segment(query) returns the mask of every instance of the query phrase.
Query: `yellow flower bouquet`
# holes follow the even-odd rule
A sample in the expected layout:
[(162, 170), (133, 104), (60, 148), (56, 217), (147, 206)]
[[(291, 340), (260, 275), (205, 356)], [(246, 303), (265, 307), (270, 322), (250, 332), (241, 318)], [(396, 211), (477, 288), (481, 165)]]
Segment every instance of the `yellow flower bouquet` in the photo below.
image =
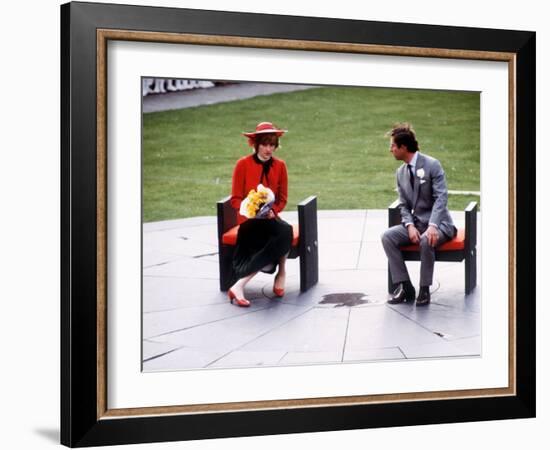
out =
[(266, 216), (275, 200), (275, 196), (271, 189), (259, 184), (256, 189), (257, 190), (252, 189), (241, 203), (240, 209), (239, 213), (248, 218), (262, 218)]

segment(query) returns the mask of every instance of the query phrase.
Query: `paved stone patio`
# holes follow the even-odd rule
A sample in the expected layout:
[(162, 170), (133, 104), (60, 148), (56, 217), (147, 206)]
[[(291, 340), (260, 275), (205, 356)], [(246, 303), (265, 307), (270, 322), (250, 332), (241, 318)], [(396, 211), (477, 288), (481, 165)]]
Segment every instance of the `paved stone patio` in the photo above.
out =
[[(185, 369), (277, 366), (418, 358), (473, 357), (481, 353), (480, 275), (477, 287), (469, 296), (464, 296), (464, 263), (436, 262), (431, 305), (417, 308), (414, 304), (390, 305), (386, 303), (387, 261), (379, 239), (387, 223), (387, 212), (383, 210), (318, 211), (320, 282), (306, 293), (300, 293), (298, 260), (289, 260), (286, 293), (283, 299), (274, 298), (271, 290), (274, 276), (259, 274), (247, 287), (246, 295), (253, 305), (247, 309), (230, 304), (226, 293), (219, 290), (215, 217), (201, 217), (143, 224), (143, 371), (164, 371)], [(406, 262), (414, 284), (418, 282), (419, 262)], [(462, 227), (464, 212), (452, 212), (455, 223)], [(297, 213), (282, 214), (289, 223), (297, 223)], [(481, 254), (478, 240), (478, 269)]]

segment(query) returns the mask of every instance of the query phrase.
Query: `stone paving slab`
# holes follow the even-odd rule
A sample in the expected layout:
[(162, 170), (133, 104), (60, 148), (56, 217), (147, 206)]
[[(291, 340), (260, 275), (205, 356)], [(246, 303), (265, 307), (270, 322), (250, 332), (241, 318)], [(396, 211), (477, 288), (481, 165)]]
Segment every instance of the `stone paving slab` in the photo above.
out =
[(163, 231), (175, 229), (188, 229), (192, 227), (206, 225), (217, 225), (217, 218), (213, 216), (198, 216), (193, 218), (177, 219), (153, 222), (143, 223), (143, 232), (148, 233), (154, 231)]
[(182, 256), (175, 254), (167, 253), (163, 251), (151, 250), (144, 250), (142, 257), (142, 268), (145, 269), (156, 266), (175, 261), (182, 258)]
[[(361, 293), (365, 295), (365, 299), (370, 303), (385, 303), (387, 296), (387, 291), (386, 266), (379, 267), (375, 270), (362, 270), (358, 269), (325, 271), (321, 272), (319, 284), (316, 286), (322, 296), (337, 292), (342, 293)], [(358, 305), (354, 308), (359, 308), (363, 305)]]
[(284, 356), (279, 362), (278, 365), (296, 365), (319, 364), (341, 363), (341, 351), (319, 351), (315, 352), (289, 351)]
[(155, 337), (155, 342), (171, 342), (181, 345), (185, 345), (193, 348), (222, 349), (226, 353), (236, 350), (269, 332), (274, 328), (281, 326), (309, 310), (311, 308), (291, 305), (279, 304), (273, 307), (269, 304), (274, 301), (267, 299), (259, 299), (250, 307), (245, 314), (239, 314), (226, 319), (206, 323), (202, 326), (169, 333), (165, 335)]
[(215, 368), (238, 367), (272, 366), (276, 366), (282, 360), (286, 353), (284, 350), (273, 351), (265, 350), (261, 350), (256, 352), (252, 351), (235, 351), (224, 356), (208, 367)]
[(430, 331), (418, 325), (394, 308), (382, 304), (366, 308), (352, 308), (349, 323), (348, 337), (346, 344), (346, 350), (352, 351), (361, 351), (367, 349), (374, 349), (392, 347), (401, 347), (404, 343), (412, 341), (419, 345), (426, 345), (440, 343), (442, 339)]
[[(164, 371), (170, 371), (192, 369), (207, 367), (213, 361), (222, 357), (225, 353), (223, 349), (201, 348), (186, 348), (185, 345), (175, 346), (175, 350), (156, 358), (143, 362), (143, 371), (147, 372)], [(187, 361), (187, 363), (182, 362)]]
[(473, 348), (469, 352), (467, 349), (454, 345), (454, 343), (442, 342), (435, 342), (435, 343), (419, 345), (414, 342), (409, 343), (403, 343), (400, 347), (407, 359), (437, 358), (458, 357), (479, 357), (480, 353), (479, 347)]
[(399, 347), (391, 347), (387, 348), (367, 349), (359, 351), (346, 351), (344, 358), (344, 362), (358, 362), (365, 361), (388, 360), (394, 360), (405, 359), (406, 357)]
[(216, 227), (208, 225), (198, 227), (178, 228), (162, 231), (156, 231), (144, 233), (143, 240), (144, 250), (153, 249), (163, 249), (172, 254), (195, 257), (213, 252), (217, 252), (217, 243), (212, 242), (212, 237), (217, 235)]
[[(370, 241), (364, 240), (360, 248), (357, 262), (356, 269), (367, 270), (380, 270), (380, 261), (386, 260), (386, 256), (383, 248), (380, 244), (380, 241)], [(410, 271), (408, 272), (412, 275)]]
[[(219, 281), (217, 278), (207, 279), (201, 279), (177, 277), (143, 276), (143, 309), (144, 313), (164, 311), (196, 306), (202, 306), (206, 307), (220, 303), (227, 298), (224, 293), (219, 292)], [(171, 326), (167, 322), (166, 327)]]
[(356, 243), (362, 241), (364, 230), (366, 217), (364, 216), (353, 220), (343, 217), (330, 217), (319, 220), (318, 227), (318, 233), (320, 241), (329, 242), (329, 238), (331, 244), (348, 243)]
[(448, 341), (466, 337), (479, 335), (481, 327), (481, 317), (479, 313), (470, 312), (462, 310), (459, 314), (457, 310), (441, 306), (436, 302), (432, 302), (430, 309), (414, 308), (408, 305), (392, 305), (391, 308), (402, 314), (410, 320)]
[(144, 339), (143, 342), (142, 353), (143, 351), (143, 361), (146, 361), (147, 365), (151, 359), (157, 358), (161, 355), (166, 355), (175, 350), (179, 348), (179, 346), (173, 343), (169, 342), (156, 342), (153, 340), (148, 339)]
[[(265, 298), (260, 302), (255, 302), (251, 308), (236, 308), (227, 302), (214, 304), (207, 307), (201, 306), (189, 307), (172, 310), (144, 314), (143, 321), (143, 333), (144, 339), (153, 339), (168, 335), (175, 332), (182, 331), (199, 326), (203, 326), (223, 320), (241, 316), (245, 314), (249, 314), (253, 311), (265, 306)], [(167, 327), (167, 323), (173, 324)]]
[[(356, 268), (360, 253), (360, 248), (359, 241), (355, 242), (344, 242), (326, 243), (319, 247), (319, 266), (320, 270), (352, 270)], [(322, 242), (321, 237), (319, 237), (319, 242)]]
[[(218, 267), (215, 217), (199, 217), (143, 224), (143, 371), (183, 370), (205, 368), (254, 367), (305, 364), (322, 364), (419, 358), (475, 357), (481, 354), (481, 282), (471, 295), (464, 296), (464, 263), (436, 263), (431, 305), (419, 309), (413, 304), (387, 305), (387, 262), (379, 238), (387, 225), (387, 210), (318, 211), (318, 213), (320, 266), (320, 282), (303, 294), (299, 288), (299, 259), (288, 260), (285, 298), (275, 298), (272, 291), (273, 275), (259, 273), (247, 287), (246, 296), (252, 303), (251, 308), (240, 308), (230, 304), (227, 293), (219, 291)], [(407, 262), (411, 278), (416, 285), (419, 275), (419, 262)], [(291, 211), (283, 213), (283, 219), (297, 224), (297, 212)], [(451, 212), (458, 226), (463, 223), (463, 211)], [(478, 241), (478, 261), (482, 257)]]
[(364, 234), (363, 241), (367, 243), (372, 243), (379, 244), (380, 242), (381, 234), (387, 226), (388, 221), (387, 212), (378, 210), (368, 210), (368, 217), (366, 221)]
[(218, 274), (219, 268), (217, 264), (211, 261), (189, 257), (186, 257), (163, 264), (149, 267), (143, 269), (143, 276), (162, 276), (191, 278), (204, 279), (214, 279), (218, 278)]
[(242, 347), (241, 351), (249, 351), (276, 350), (298, 352), (321, 352), (326, 351), (336, 353), (341, 356), (346, 339), (346, 332), (349, 313), (349, 308), (330, 309), (324, 308), (311, 308), (302, 314), (298, 315), (292, 320), (287, 322), (265, 335)]

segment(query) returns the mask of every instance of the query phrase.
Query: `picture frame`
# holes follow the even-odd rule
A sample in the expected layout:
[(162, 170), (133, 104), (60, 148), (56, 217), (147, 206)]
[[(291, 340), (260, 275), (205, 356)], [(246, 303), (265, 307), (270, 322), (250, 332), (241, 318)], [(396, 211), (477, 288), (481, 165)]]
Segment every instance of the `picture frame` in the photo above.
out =
[[(531, 32), (253, 14), (75, 2), (61, 6), (61, 176), (61, 443), (73, 447), (321, 431), (535, 417), (535, 239), (535, 33)], [(250, 403), (163, 406), (138, 409), (109, 409), (107, 402), (107, 313), (106, 303), (107, 255), (106, 196), (107, 169), (106, 161), (107, 133), (106, 101), (107, 43), (112, 40), (295, 50), (399, 56), (504, 61), (509, 67), (509, 189), (510, 222), (507, 244), (510, 258), (509, 307), (509, 384), (507, 388), (453, 392), (441, 392), (278, 400)]]

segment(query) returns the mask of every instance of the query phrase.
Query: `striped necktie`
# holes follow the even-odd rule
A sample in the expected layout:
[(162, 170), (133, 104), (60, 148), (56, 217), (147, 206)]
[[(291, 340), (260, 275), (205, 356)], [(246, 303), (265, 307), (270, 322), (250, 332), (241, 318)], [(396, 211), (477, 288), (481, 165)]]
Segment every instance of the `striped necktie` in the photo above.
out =
[(414, 190), (414, 176), (411, 164), (407, 164), (408, 168), (410, 180), (411, 190)]

